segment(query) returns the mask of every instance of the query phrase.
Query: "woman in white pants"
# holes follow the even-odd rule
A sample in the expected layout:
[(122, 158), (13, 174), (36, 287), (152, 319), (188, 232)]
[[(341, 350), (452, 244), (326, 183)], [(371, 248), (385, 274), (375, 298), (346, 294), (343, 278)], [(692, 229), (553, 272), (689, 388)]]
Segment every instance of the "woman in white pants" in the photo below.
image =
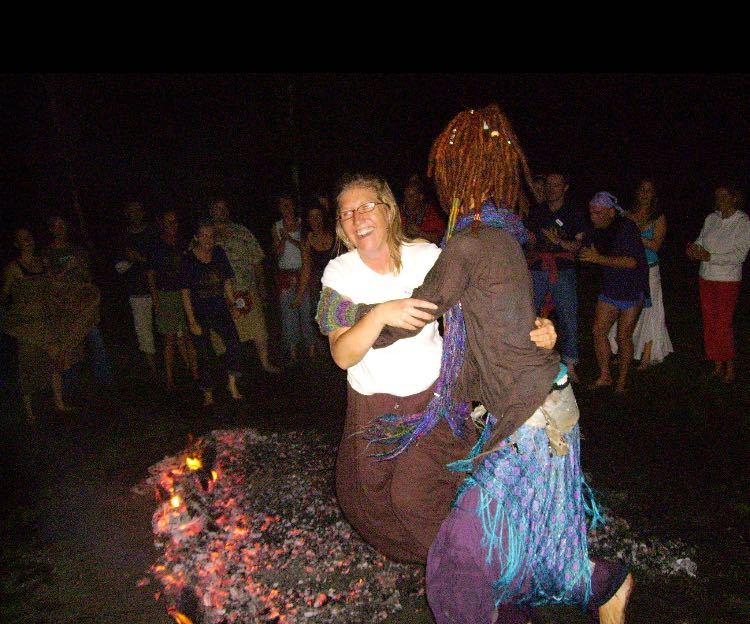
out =
[[(667, 228), (666, 218), (659, 208), (653, 180), (646, 178), (639, 183), (636, 193), (636, 203), (627, 215), (639, 225), (649, 267), (649, 280), (651, 307), (643, 307), (633, 334), (634, 356), (640, 363), (638, 370), (645, 370), (653, 364), (659, 363), (674, 350), (666, 326), (662, 292), (658, 253), (665, 239)], [(609, 341), (613, 354), (619, 352), (616, 340), (617, 322), (609, 332)]]

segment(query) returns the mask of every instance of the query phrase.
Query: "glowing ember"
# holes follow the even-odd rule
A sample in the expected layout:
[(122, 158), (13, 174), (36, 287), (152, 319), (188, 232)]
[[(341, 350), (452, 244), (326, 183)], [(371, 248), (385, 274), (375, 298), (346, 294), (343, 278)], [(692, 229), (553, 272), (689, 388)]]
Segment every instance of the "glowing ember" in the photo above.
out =
[[(196, 472), (183, 470), (186, 454), (166, 458), (150, 468), (141, 494), (161, 488), (165, 491), (151, 521), (156, 545), (162, 555), (149, 572), (164, 588), (154, 596), (197, 617), (180, 599), (184, 589), (193, 592), (203, 624), (341, 624), (392, 621), (405, 601), (425, 610), (423, 567), (390, 562), (362, 541), (343, 517), (335, 501), (333, 475), (335, 448), (308, 433), (263, 436), (252, 430), (212, 431), (205, 445), (215, 450), (214, 468), (208, 488)], [(600, 532), (598, 544), (622, 550), (625, 542), (615, 521), (612, 534)], [(174, 614), (185, 615), (174, 607), (173, 619), (180, 624), (190, 621), (177, 619)]]
[[(342, 517), (335, 500), (332, 481), (335, 450), (328, 444), (311, 445), (298, 434), (264, 437), (251, 430), (234, 431), (214, 431), (206, 442), (217, 451), (209, 487), (202, 486), (194, 471), (179, 471), (186, 463), (186, 455), (166, 458), (151, 468), (148, 483), (173, 495), (155, 511), (152, 523), (156, 545), (163, 553), (150, 572), (163, 586), (161, 598), (180, 605), (181, 590), (188, 588), (195, 594), (204, 624), (240, 624), (248, 622), (271, 624), (382, 622), (401, 608), (401, 595), (421, 596), (423, 580), (422, 568), (389, 562), (358, 538)], [(374, 573), (360, 582), (361, 571)], [(181, 503), (174, 507), (172, 501), (178, 495)]]
[(186, 458), (186, 464), (189, 469), (193, 471), (199, 470), (203, 465), (201, 459), (198, 457), (190, 457), (190, 456)]
[(177, 610), (176, 607), (169, 607), (167, 611), (170, 616), (174, 619), (177, 624), (193, 624), (192, 620), (188, 617), (182, 613)]

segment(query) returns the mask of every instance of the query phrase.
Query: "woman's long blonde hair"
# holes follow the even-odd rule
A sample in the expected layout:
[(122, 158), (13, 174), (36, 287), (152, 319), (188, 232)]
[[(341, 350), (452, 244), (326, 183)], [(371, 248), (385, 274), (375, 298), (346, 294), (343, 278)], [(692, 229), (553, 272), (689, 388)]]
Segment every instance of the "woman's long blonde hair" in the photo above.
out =
[[(392, 268), (397, 273), (402, 269), (401, 254), (401, 244), (410, 241), (403, 233), (399, 208), (393, 192), (387, 182), (377, 175), (356, 173), (343, 176), (338, 183), (336, 195), (337, 204), (342, 193), (352, 188), (365, 188), (373, 191), (376, 195), (378, 201), (386, 205), (387, 215), (387, 241)], [(345, 245), (348, 250), (356, 249), (354, 243), (348, 239), (338, 218), (336, 218), (336, 234), (339, 241)]]

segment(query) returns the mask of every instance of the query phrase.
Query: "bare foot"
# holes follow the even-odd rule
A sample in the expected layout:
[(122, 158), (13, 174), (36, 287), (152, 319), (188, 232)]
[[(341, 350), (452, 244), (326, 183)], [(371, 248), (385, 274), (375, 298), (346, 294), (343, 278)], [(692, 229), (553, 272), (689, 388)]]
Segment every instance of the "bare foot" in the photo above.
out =
[(68, 413), (75, 412), (77, 408), (67, 405), (63, 403), (57, 404), (56, 402), (55, 407), (55, 411), (59, 413)]
[(641, 361), (641, 362), (636, 368), (636, 370), (643, 372), (650, 368), (650, 362), (646, 361)]
[(600, 624), (625, 624), (625, 611), (633, 586), (634, 582), (631, 574), (628, 574), (623, 583), (612, 598), (599, 608), (599, 612)]
[(615, 393), (620, 395), (625, 394), (626, 390), (626, 385), (624, 381), (622, 382), (618, 382), (615, 387)]
[(731, 384), (735, 382), (736, 378), (736, 373), (733, 371), (729, 371), (729, 369), (723, 377), (722, 376), (722, 381), (727, 384)]
[(233, 400), (238, 401), (242, 401), (245, 397), (241, 394), (237, 388), (235, 379), (231, 378), (227, 385), (227, 389), (231, 396)]
[(269, 363), (267, 363), (262, 365), (262, 366), (264, 370), (265, 371), (269, 373), (276, 374), (281, 372), (281, 369)]
[(203, 406), (206, 407), (213, 405), (214, 401), (212, 391), (204, 391), (204, 397)]
[(611, 377), (599, 377), (597, 380), (588, 386), (588, 390), (595, 390), (600, 388), (611, 387), (613, 383)]

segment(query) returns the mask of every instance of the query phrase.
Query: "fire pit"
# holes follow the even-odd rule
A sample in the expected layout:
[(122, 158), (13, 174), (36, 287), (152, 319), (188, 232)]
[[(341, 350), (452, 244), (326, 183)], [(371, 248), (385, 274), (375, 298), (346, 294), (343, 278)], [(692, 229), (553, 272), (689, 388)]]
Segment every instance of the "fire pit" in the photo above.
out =
[[(392, 563), (360, 539), (342, 515), (335, 501), (333, 477), (336, 448), (316, 434), (308, 432), (263, 435), (252, 429), (214, 431), (202, 439), (191, 440), (182, 454), (166, 458), (149, 469), (150, 476), (133, 490), (140, 493), (155, 492), (158, 505), (152, 521), (156, 545), (163, 553), (140, 584), (148, 585), (154, 577), (161, 585), (154, 598), (162, 601), (177, 624), (272, 623), (358, 623), (386, 621), (406, 603), (418, 603), (425, 590), (422, 566)], [(604, 529), (590, 535), (590, 552), (626, 561), (641, 574), (695, 574), (695, 564), (684, 552), (694, 553), (680, 542), (643, 539), (633, 533), (624, 519), (610, 516)]]
[(214, 431), (210, 435), (189, 445), (183, 454), (166, 458), (149, 469), (150, 477), (137, 487), (137, 492), (155, 491), (159, 505), (152, 519), (155, 541), (162, 554), (150, 571), (163, 588), (156, 593), (177, 623), (272, 622), (379, 622), (398, 610), (406, 593), (416, 597), (423, 593), (423, 568), (391, 562), (362, 541), (343, 517), (335, 501), (333, 483), (334, 447), (303, 433), (263, 435), (251, 430)]

